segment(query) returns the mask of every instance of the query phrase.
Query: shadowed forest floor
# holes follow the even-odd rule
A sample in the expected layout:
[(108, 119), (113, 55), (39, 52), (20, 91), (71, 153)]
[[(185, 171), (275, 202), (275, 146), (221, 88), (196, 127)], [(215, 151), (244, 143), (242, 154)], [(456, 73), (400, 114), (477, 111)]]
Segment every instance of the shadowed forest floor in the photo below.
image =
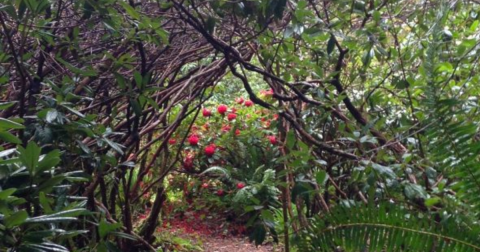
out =
[(211, 216), (198, 214), (197, 212), (187, 212), (182, 216), (177, 216), (162, 227), (157, 230), (158, 236), (161, 240), (165, 241), (167, 236), (172, 242), (170, 249), (177, 251), (183, 251), (188, 252), (193, 251), (216, 252), (247, 252), (251, 251), (262, 252), (282, 252), (281, 245), (275, 244), (268, 242), (261, 246), (255, 247), (255, 245), (249, 242), (247, 234), (243, 226), (232, 224), (228, 224), (223, 217), (215, 218)]

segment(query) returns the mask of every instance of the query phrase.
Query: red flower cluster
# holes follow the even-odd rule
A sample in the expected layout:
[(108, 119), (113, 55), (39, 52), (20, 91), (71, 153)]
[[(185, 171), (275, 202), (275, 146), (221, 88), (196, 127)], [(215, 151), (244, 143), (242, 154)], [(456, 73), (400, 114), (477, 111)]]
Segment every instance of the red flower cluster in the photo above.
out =
[(221, 129), (222, 132), (227, 132), (231, 130), (231, 126), (229, 125), (223, 125)]
[(204, 108), (202, 112), (202, 113), (204, 117), (208, 117), (212, 116), (212, 114), (210, 110), (205, 108)]
[(237, 115), (233, 113), (229, 113), (227, 117), (228, 120), (231, 121), (236, 119)]
[(224, 115), (228, 109), (228, 107), (226, 105), (222, 104), (218, 106), (217, 111), (219, 114)]
[(245, 184), (241, 182), (237, 183), (237, 189), (239, 189), (239, 190), (245, 187)]
[(171, 146), (172, 145), (176, 144), (176, 139), (172, 138), (168, 140), (168, 142)]
[(193, 169), (194, 162), (193, 164), (194, 159), (192, 155), (191, 157), (190, 155), (188, 156), (184, 159), (183, 166), (185, 170), (190, 171)]
[(267, 136), (267, 137), (272, 145), (276, 145), (278, 143), (276, 137), (274, 136)]
[(244, 99), (241, 97), (237, 98), (235, 100), (237, 104), (243, 104), (244, 103)]
[(247, 107), (249, 107), (253, 106), (253, 102), (250, 100), (246, 100), (248, 101), (245, 101), (244, 105)]
[(190, 144), (190, 145), (195, 146), (197, 146), (199, 141), (199, 137), (196, 135), (191, 135), (188, 139), (188, 140)]
[(216, 148), (217, 147), (213, 144), (209, 144), (211, 145), (206, 146), (204, 150), (205, 155), (209, 157), (212, 157), (214, 155)]

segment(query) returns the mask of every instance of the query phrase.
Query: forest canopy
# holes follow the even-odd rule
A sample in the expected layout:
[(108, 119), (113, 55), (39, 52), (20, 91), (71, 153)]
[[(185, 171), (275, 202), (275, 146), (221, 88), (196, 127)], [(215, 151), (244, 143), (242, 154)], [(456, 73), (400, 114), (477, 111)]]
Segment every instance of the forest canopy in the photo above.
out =
[(185, 218), (185, 213), (203, 214), (211, 212), (223, 217), (256, 245), (273, 242), (286, 251), (480, 251), (479, 80), (480, 2), (472, 0), (206, 0), (141, 0), (2, 0), (0, 6), (0, 251), (172, 251), (161, 230), (171, 218)]

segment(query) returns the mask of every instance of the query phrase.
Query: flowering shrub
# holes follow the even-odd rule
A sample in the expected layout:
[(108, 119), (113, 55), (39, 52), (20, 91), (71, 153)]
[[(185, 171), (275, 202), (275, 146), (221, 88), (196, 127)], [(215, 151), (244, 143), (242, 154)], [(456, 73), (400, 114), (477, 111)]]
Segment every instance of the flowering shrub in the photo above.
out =
[[(279, 192), (274, 181), (276, 176), (275, 172), (281, 143), (277, 137), (277, 132), (276, 128), (278, 116), (270, 111), (257, 106), (250, 100), (246, 100), (242, 97), (237, 97), (229, 101), (206, 103), (201, 110), (201, 116), (197, 117), (194, 122), (180, 128), (174, 135), (175, 141), (169, 141), (171, 148), (181, 148), (181, 158), (176, 177), (186, 175), (180, 184), (170, 185), (183, 191), (184, 200), (179, 201), (186, 205), (174, 209), (195, 209), (203, 211), (210, 209), (224, 214), (228, 212), (236, 216), (234, 220), (239, 223), (251, 223), (250, 228), (266, 231), (272, 228), (265, 216), (271, 216), (265, 213), (279, 206), (278, 199)], [(270, 90), (260, 91), (259, 96), (268, 97), (274, 93)], [(181, 145), (179, 139), (188, 136), (185, 144)], [(262, 207), (257, 205), (262, 201)]]

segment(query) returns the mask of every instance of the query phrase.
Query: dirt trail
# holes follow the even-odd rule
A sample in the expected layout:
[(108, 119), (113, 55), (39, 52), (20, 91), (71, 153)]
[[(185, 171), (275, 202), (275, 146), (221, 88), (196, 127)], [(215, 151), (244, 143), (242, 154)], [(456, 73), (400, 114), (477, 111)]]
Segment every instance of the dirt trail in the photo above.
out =
[(203, 242), (204, 252), (278, 252), (282, 251), (278, 248), (275, 248), (271, 245), (259, 246), (257, 249), (254, 244), (249, 243), (248, 239), (244, 239), (236, 237), (219, 238), (213, 237), (204, 237)]

